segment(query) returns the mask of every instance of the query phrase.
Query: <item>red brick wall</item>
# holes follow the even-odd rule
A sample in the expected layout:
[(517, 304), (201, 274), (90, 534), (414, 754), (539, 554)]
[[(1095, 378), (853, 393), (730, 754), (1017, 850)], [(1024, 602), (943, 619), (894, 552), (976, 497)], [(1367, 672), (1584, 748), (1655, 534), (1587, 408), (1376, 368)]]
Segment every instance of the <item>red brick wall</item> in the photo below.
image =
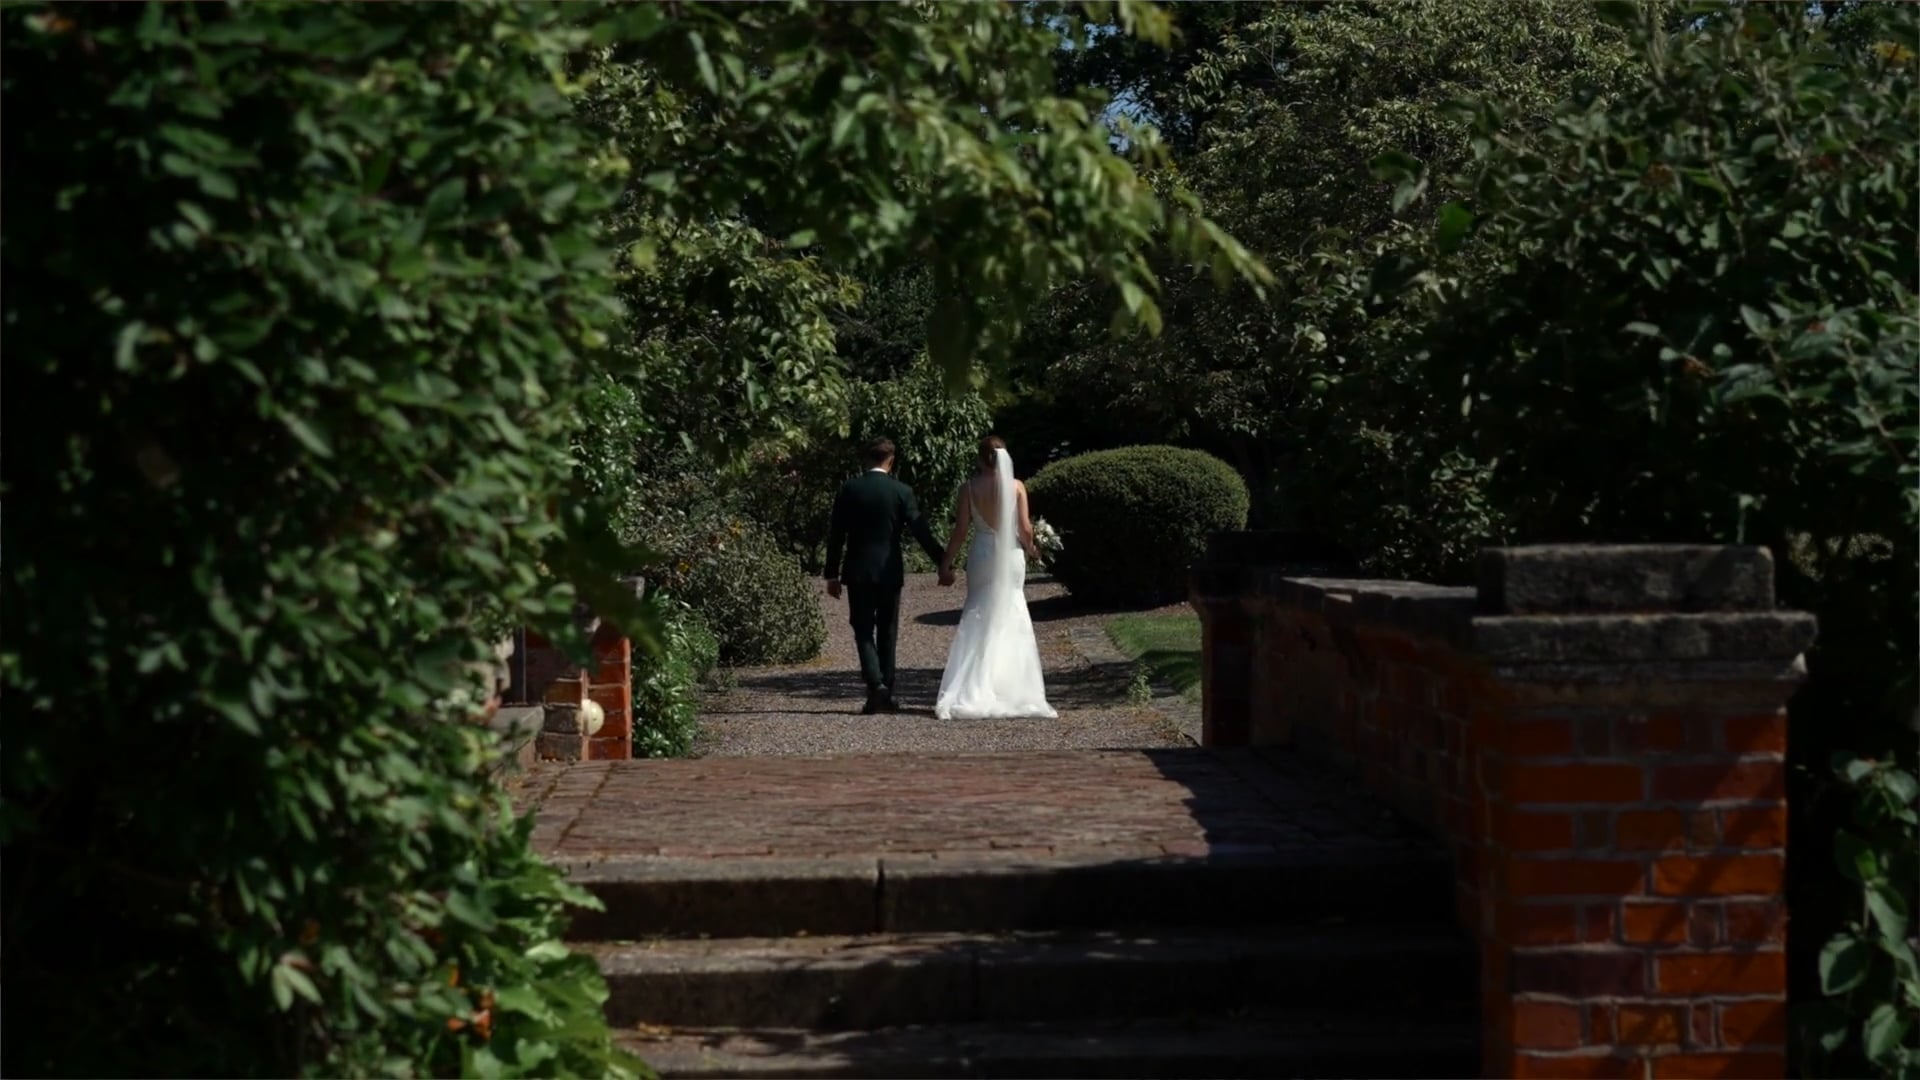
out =
[[(1740, 611), (1682, 614), (1667, 638), (1642, 633), (1648, 614), (1619, 601), (1600, 615), (1508, 613), (1493, 617), (1505, 653), (1484, 656), (1475, 646), (1477, 627), (1489, 621), (1462, 607), (1446, 626), (1362, 616), (1368, 583), (1298, 580), (1247, 596), (1194, 598), (1205, 622), (1203, 693), (1208, 744), (1289, 744), (1344, 765), (1369, 791), (1443, 840), (1455, 861), (1457, 914), (1481, 942), (1484, 1065), (1489, 1076), (1638, 1077), (1785, 1076), (1785, 701), (1799, 679), (1797, 652), (1811, 636), (1810, 621), (1776, 633), (1719, 634), (1766, 620)], [(1616, 556), (1595, 571), (1632, 581), (1634, 567)], [(1715, 655), (1698, 642), (1734, 641)], [(1538, 656), (1523, 655), (1537, 625)]]
[(1520, 1076), (1786, 1076), (1785, 709), (1752, 712), (1752, 702), (1735, 702), (1651, 711), (1518, 706), (1504, 717), (1503, 740), (1485, 756), (1487, 889), (1499, 898), (1484, 928), (1483, 960), (1496, 966), (1486, 999), (1489, 1051)]
[(1254, 634), (1260, 643), (1253, 679), (1250, 743), (1272, 745), (1294, 742), (1306, 750), (1340, 762), (1386, 803), (1445, 842), (1456, 867), (1456, 901), (1462, 921), (1471, 924), (1478, 909), (1477, 850), (1469, 707), (1484, 673), (1442, 643), (1385, 627), (1337, 627), (1319, 612), (1279, 606), (1255, 623)]

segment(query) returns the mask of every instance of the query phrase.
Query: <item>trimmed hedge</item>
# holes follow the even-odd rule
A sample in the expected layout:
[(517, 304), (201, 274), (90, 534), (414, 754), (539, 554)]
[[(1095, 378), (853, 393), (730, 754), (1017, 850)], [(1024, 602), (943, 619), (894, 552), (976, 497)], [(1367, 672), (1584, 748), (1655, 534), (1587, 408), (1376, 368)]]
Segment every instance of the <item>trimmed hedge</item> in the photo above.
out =
[(1249, 511), (1249, 492), (1242, 478), (1226, 463), (1204, 452), (1163, 446), (1141, 446), (1089, 453), (1061, 460), (1041, 470), (1028, 483), (1032, 515), (1045, 518), (1061, 533), (1064, 546), (1051, 570), (1078, 598), (1100, 602), (1163, 603), (1186, 597), (1188, 568), (1203, 554), (1207, 538), (1215, 532), (1244, 529)]

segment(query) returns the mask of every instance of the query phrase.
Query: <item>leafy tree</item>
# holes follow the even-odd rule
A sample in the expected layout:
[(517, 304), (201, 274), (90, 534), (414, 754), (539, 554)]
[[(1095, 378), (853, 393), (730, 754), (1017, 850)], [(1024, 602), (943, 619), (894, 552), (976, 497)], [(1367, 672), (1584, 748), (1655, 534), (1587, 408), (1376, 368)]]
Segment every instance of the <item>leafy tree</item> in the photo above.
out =
[[(1353, 485), (1315, 482), (1330, 464), (1308, 456), (1318, 444), (1371, 445), (1381, 434), (1359, 423), (1330, 423), (1315, 395), (1331, 378), (1392, 376), (1390, 358), (1374, 356), (1375, 314), (1319, 295), (1319, 282), (1350, 256), (1430, 221), (1433, 209), (1394, 201), (1394, 184), (1373, 176), (1372, 162), (1387, 153), (1417, 155), (1438, 179), (1471, 158), (1471, 130), (1451, 106), (1462, 96), (1491, 95), (1506, 104), (1517, 127), (1542, 124), (1562, 98), (1615, 87), (1632, 59), (1623, 33), (1599, 20), (1589, 4), (1567, 0), (1478, 0), (1447, 4), (1236, 4), (1237, 14), (1196, 14), (1206, 47), (1188, 55), (1179, 76), (1155, 69), (1143, 93), (1154, 115), (1187, 115), (1198, 125), (1190, 151), (1176, 155), (1167, 176), (1194, 189), (1214, 216), (1276, 270), (1280, 304), (1262, 304), (1247, 291), (1187, 275), (1169, 274), (1162, 306), (1165, 330), (1155, 338), (1112, 341), (1084, 331), (1049, 372), (1048, 383), (1077, 402), (1099, 401), (1134, 425), (1156, 427), (1157, 438), (1206, 447), (1227, 456), (1262, 490), (1291, 477), (1308, 486), (1286, 500), (1315, 510)], [(1091, 286), (1062, 304), (1061, 318), (1070, 325), (1096, 327), (1104, 290)], [(1387, 487), (1391, 502), (1407, 484), (1392, 472), (1403, 455), (1394, 447), (1362, 486)], [(1348, 534), (1352, 524), (1339, 515), (1333, 521), (1296, 521)], [(1269, 499), (1255, 517), (1296, 516)], [(1371, 550), (1375, 537), (1344, 536)], [(1372, 260), (1352, 270), (1364, 281)]]
[[(1149, 325), (1158, 320), (1155, 279), (1143, 249), (1164, 239), (1180, 259), (1213, 263), (1258, 285), (1265, 270), (1177, 190), (1156, 191), (1108, 146), (1094, 93), (1056, 93), (1052, 63), (1058, 32), (1021, 14), (934, 3), (893, 6), (793, 3), (695, 8), (673, 30), (604, 54), (594, 68), (587, 111), (638, 166), (616, 227), (630, 265), (643, 270), (667, 252), (652, 223), (744, 220), (750, 242), (799, 260), (822, 259), (876, 282), (926, 280), (925, 345), (951, 385), (964, 383), (976, 361), (994, 362), (1016, 341), (1027, 311), (1056, 284), (1083, 277), (1113, 287), (1127, 316)], [(826, 349), (815, 349), (805, 358), (783, 359), (777, 380), (746, 376), (744, 394), (767, 417), (787, 411), (764, 388), (825, 364)], [(1130, 2), (1105, 7), (1118, 27), (1163, 42), (1166, 17), (1147, 5)], [(696, 359), (688, 385), (713, 385), (707, 375), (740, 359), (724, 346)], [(759, 311), (749, 318), (756, 331), (791, 339), (796, 322)], [(721, 292), (736, 302), (746, 290), (734, 279)], [(1081, 16), (1063, 10), (1053, 24), (1079, 25)], [(664, 17), (638, 7), (628, 17), (644, 20)], [(735, 424), (704, 424), (703, 431), (728, 433)]]
[[(5, 125), (4, 314), (14, 400), (34, 403), (8, 452), (3, 676), (15, 733), (5, 754), (6, 1071), (41, 1074), (621, 1074), (637, 1066), (611, 1050), (594, 965), (559, 945), (563, 904), (584, 899), (538, 862), (489, 778), (485, 744), (453, 704), (486, 651), (479, 608), (560, 634), (580, 598), (658, 644), (612, 582), (634, 559), (605, 534), (618, 517), (599, 501), (638, 444), (581, 429), (592, 414), (734, 451), (833, 395), (837, 375), (821, 312), (846, 296), (835, 266), (926, 261), (940, 298), (930, 322), (937, 359), (949, 374), (1007, 337), (1028, 299), (1072, 273), (1111, 282), (1137, 317), (1153, 313), (1150, 240), (1253, 274), (1256, 266), (1213, 225), (1161, 197), (1114, 155), (1085, 101), (1053, 93), (1050, 31), (1010, 9), (949, 5), (257, 5), (48, 5), (4, 10), (6, 99), (38, 101)], [(1161, 24), (1150, 8), (1122, 4), (1121, 21), (1150, 34)]]
[[(1913, 9), (1827, 12), (1831, 23), (1742, 6), (1676, 31), (1630, 8), (1646, 58), (1642, 91), (1610, 102), (1570, 102), (1546, 129), (1514, 129), (1500, 101), (1485, 101), (1475, 113), (1478, 153), (1434, 233), (1388, 253), (1372, 283), (1398, 282), (1408, 328), (1399, 351), (1421, 375), (1439, 443), (1463, 448), (1486, 474), (1485, 490), (1517, 538), (1758, 542), (1774, 549), (1786, 602), (1818, 613), (1822, 638), (1808, 660), (1812, 679), (1793, 704), (1797, 849), (1837, 849), (1845, 886), (1818, 862), (1797, 860), (1791, 885), (1799, 942), (1833, 941), (1821, 959), (1802, 949), (1793, 960), (1802, 987), (1845, 995), (1840, 1004), (1806, 1010), (1808, 1070), (1903, 1075), (1920, 1066), (1920, 969), (1908, 934), (1917, 896), (1912, 868), (1920, 787), (1896, 763), (1912, 764), (1920, 583), (1920, 396), (1913, 365), (1920, 348), (1920, 243), (1914, 211), (1920, 176), (1915, 53), (1920, 21)], [(1891, 761), (1842, 761), (1838, 778), (1849, 799), (1821, 798), (1830, 754), (1861, 750)], [(1416, 198), (1425, 178), (1408, 172), (1401, 198)]]
[(910, 263), (891, 272), (870, 274), (861, 284), (859, 302), (843, 310), (836, 326), (836, 341), (842, 359), (852, 377), (872, 383), (902, 376), (924, 356), (926, 349), (926, 325), (934, 305), (931, 274), (922, 263)]

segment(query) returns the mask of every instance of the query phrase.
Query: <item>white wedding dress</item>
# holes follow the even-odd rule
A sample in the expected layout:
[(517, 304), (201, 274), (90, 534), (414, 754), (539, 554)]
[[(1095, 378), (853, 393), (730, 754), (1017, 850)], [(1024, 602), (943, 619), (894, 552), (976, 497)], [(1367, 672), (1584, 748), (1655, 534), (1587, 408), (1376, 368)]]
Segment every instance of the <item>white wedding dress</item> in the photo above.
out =
[(939, 719), (1055, 718), (1058, 713), (1048, 705), (1037, 644), (1024, 593), (1026, 559), (1020, 543), (1011, 459), (1005, 450), (996, 451), (996, 528), (990, 527), (977, 502), (970, 508), (974, 524), (966, 568), (967, 593), (958, 629), (952, 642), (935, 707)]

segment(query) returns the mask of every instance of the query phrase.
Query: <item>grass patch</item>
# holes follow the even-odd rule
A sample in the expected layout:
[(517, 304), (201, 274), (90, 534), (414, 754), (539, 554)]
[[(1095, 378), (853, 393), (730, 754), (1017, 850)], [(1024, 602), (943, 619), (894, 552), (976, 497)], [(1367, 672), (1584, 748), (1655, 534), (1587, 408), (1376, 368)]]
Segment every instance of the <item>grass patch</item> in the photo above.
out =
[(1106, 630), (1116, 646), (1136, 660), (1152, 681), (1169, 685), (1189, 699), (1197, 699), (1200, 694), (1201, 670), (1201, 631), (1198, 616), (1194, 614), (1137, 614), (1116, 616), (1106, 624)]

